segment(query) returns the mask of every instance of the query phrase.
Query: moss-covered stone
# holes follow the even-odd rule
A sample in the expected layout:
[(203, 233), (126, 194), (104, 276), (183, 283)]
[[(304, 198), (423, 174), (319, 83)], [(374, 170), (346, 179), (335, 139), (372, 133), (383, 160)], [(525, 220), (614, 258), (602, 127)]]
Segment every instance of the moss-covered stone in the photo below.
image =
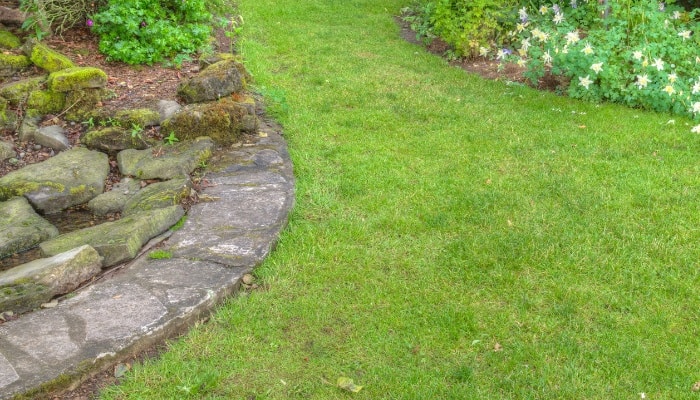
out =
[(31, 92), (40, 88), (46, 80), (47, 75), (41, 75), (43, 76), (38, 76), (0, 85), (0, 96), (8, 100), (12, 106), (16, 106), (26, 101), (27, 98)]
[(118, 121), (122, 125), (120, 126), (130, 127), (138, 125), (143, 128), (150, 126), (155, 126), (160, 124), (160, 113), (156, 110), (145, 108), (140, 108), (138, 109), (129, 109), (121, 110), (115, 113), (114, 119)]
[(26, 312), (37, 306), (49, 301), (53, 295), (48, 287), (44, 285), (29, 282), (5, 287), (0, 287), (0, 311)]
[(186, 103), (194, 103), (217, 100), (233, 93), (240, 93), (246, 88), (246, 80), (244, 76), (240, 71), (245, 69), (240, 63), (233, 59), (226, 59), (213, 64), (206, 68), (190, 79), (184, 81), (178, 86), (177, 93)]
[(0, 48), (7, 49), (13, 49), (17, 48), (21, 46), (21, 40), (17, 36), (10, 32), (6, 30), (2, 29), (0, 32)]
[(172, 132), (181, 140), (193, 139), (202, 136), (210, 136), (217, 144), (226, 145), (237, 142), (243, 132), (251, 132), (257, 129), (257, 119), (255, 115), (255, 100), (251, 97), (245, 97), (240, 102), (228, 97), (218, 101), (198, 104), (188, 105), (162, 123), (162, 131), (165, 136)]
[(127, 129), (119, 126), (108, 127), (90, 130), (81, 136), (80, 142), (89, 148), (107, 152), (108, 153), (115, 153), (127, 149), (147, 149), (151, 143), (142, 137), (131, 135)]
[(49, 75), (47, 82), (48, 89), (53, 91), (64, 92), (86, 89), (90, 89), (103, 88), (107, 82), (107, 74), (99, 68), (89, 67), (73, 67), (54, 72)]
[(104, 258), (102, 267), (107, 267), (134, 257), (145, 243), (150, 239), (165, 231), (174, 224), (184, 215), (184, 211), (180, 205), (143, 212), (127, 216), (117, 221), (104, 223), (96, 226), (64, 234), (39, 244), (43, 254), (47, 256), (58, 254), (85, 244), (89, 244)]
[(0, 202), (0, 258), (6, 257), (16, 252), (22, 251), (33, 247), (43, 241), (58, 235), (58, 230), (46, 220), (37, 214), (24, 197), (16, 197), (4, 202)]
[(0, 77), (8, 77), (20, 72), (26, 69), (32, 65), (31, 61), (25, 55), (5, 54), (0, 54)]
[(102, 100), (108, 98), (111, 94), (107, 89), (96, 88), (98, 89), (89, 89), (75, 90), (71, 91), (66, 94), (66, 110), (64, 117), (67, 121), (82, 122), (92, 118), (99, 118), (103, 117), (102, 113), (98, 107)]
[(49, 72), (54, 72), (75, 67), (75, 64), (66, 56), (33, 39), (28, 39), (23, 46), (23, 51), (29, 58), (33, 64)]
[(214, 143), (209, 137), (201, 137), (195, 140), (181, 142), (175, 145), (163, 145), (159, 150), (160, 156), (153, 157), (153, 150), (124, 150), (117, 155), (117, 162), (121, 173), (141, 179), (169, 179), (186, 176), (211, 157), (211, 152), (214, 147)]
[(8, 101), (0, 96), (0, 129), (15, 129), (17, 124), (17, 117), (15, 113), (7, 109), (8, 105)]
[(191, 181), (187, 178), (179, 178), (161, 182), (159, 182), (148, 185), (127, 201), (123, 209), (123, 215), (130, 215), (135, 213), (173, 206), (179, 204), (190, 195)]
[(30, 93), (27, 102), (27, 115), (32, 116), (44, 115), (58, 113), (65, 108), (66, 100), (66, 94), (62, 92), (58, 92), (47, 90), (35, 90)]

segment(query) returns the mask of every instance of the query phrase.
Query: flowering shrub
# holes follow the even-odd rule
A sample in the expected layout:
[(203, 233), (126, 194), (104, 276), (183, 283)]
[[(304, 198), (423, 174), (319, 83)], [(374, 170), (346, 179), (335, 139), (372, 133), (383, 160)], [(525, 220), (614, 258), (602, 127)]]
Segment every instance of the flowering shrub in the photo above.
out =
[[(610, 101), (647, 109), (684, 115), (700, 120), (700, 34), (699, 9), (688, 12), (678, 7), (673, 7), (659, 1), (636, 1), (632, 0), (612, 1), (602, 4), (597, 1), (573, 0), (567, 5), (543, 4), (537, 9), (520, 8), (518, 15), (519, 21), (512, 33), (511, 47), (496, 51), (495, 58), (516, 63), (527, 68), (527, 75), (534, 83), (548, 71), (555, 75), (563, 75), (569, 79), (568, 94), (572, 97), (596, 101)], [(489, 49), (482, 49), (482, 53), (487, 53)]]
[(35, 36), (40, 39), (53, 33), (60, 35), (67, 30), (82, 23), (90, 13), (94, 12), (95, 5), (95, 1), (91, 0), (20, 0), (20, 9), (24, 12), (28, 13), (26, 19), (22, 25), (22, 29), (29, 31)]
[(88, 25), (92, 26), (92, 30), (100, 36), (99, 50), (111, 59), (133, 64), (151, 64), (173, 57), (185, 55), (195, 52), (205, 45), (210, 37), (212, 16), (207, 10), (207, 2), (203, 0), (109, 0), (107, 6), (89, 20)]

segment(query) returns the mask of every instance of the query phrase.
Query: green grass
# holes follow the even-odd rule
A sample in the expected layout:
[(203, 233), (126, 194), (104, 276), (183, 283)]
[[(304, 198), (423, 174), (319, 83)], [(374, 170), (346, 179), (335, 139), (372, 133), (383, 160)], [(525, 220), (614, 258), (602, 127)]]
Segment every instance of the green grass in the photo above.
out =
[[(206, 398), (211, 399), (635, 399), (640, 398), (697, 399), (691, 385), (700, 380), (697, 362), (700, 357), (698, 276), (700, 253), (700, 141), (683, 118), (667, 125), (670, 117), (607, 105), (598, 106), (470, 75), (402, 40), (392, 17), (407, 2), (396, 0), (239, 0), (246, 23), (241, 48), (259, 88), (271, 98), (271, 110), (284, 125), (297, 176), (297, 204), (277, 249), (255, 273), (268, 289), (230, 299), (207, 324), (199, 326), (157, 359), (135, 367), (122, 384), (103, 391), (104, 399)], [(346, 393), (334, 385), (341, 375), (364, 387), (359, 393)]]

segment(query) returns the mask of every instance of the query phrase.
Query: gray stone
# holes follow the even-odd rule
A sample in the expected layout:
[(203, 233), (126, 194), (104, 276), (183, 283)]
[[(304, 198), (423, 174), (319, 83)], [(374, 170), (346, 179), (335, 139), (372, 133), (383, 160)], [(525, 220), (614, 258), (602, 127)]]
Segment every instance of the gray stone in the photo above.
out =
[(41, 127), (34, 133), (34, 141), (43, 146), (59, 151), (65, 150), (71, 147), (71, 144), (65, 135), (65, 131), (60, 125), (51, 125), (49, 126)]
[(194, 103), (218, 100), (233, 93), (241, 92), (245, 87), (246, 84), (244, 76), (241, 72), (242, 64), (233, 59), (228, 59), (220, 61), (209, 66), (194, 77), (184, 81), (178, 86), (177, 93), (188, 103)]
[(41, 121), (41, 117), (25, 117), (23, 120), (18, 133), (20, 141), (28, 141), (33, 140), (35, 135), (39, 128)]
[(7, 159), (12, 158), (17, 156), (16, 152), (14, 151), (14, 147), (12, 143), (11, 142), (1, 141), (0, 139), (0, 161), (3, 161)]
[(165, 145), (161, 147), (162, 153), (157, 157), (153, 157), (153, 150), (136, 150), (128, 149), (120, 152), (117, 156), (117, 160), (120, 172), (124, 175), (133, 176), (140, 179), (168, 179), (185, 176), (209, 159), (214, 145), (213, 141), (206, 136), (192, 141), (185, 141), (172, 145)]
[(109, 172), (108, 156), (103, 153), (92, 151), (82, 148), (74, 148), (40, 163), (30, 165), (6, 175), (0, 179), (0, 200), (4, 200), (14, 196), (24, 195), (35, 208), (47, 214), (58, 212), (71, 206), (84, 203), (88, 201), (104, 191), (104, 182)]
[(129, 178), (124, 178), (122, 181), (113, 186), (111, 190), (100, 195), (94, 198), (88, 202), (88, 207), (95, 215), (105, 215), (110, 213), (121, 212), (124, 208), (126, 202), (136, 194), (140, 189), (140, 182), (137, 180)]
[(177, 222), (185, 213), (180, 205), (129, 215), (117, 221), (104, 223), (96, 226), (64, 234), (40, 244), (41, 252), (48, 257), (82, 245), (88, 244), (97, 250), (100, 255), (104, 257), (103, 266), (107, 267), (135, 257), (143, 245), (150, 239), (164, 232)]
[(0, 6), (0, 23), (7, 25), (21, 26), (26, 19), (27, 13), (24, 12), (16, 8), (12, 8), (3, 6)]
[[(76, 288), (82, 283), (99, 273), (101, 269), (102, 257), (91, 247), (86, 245), (57, 255), (49, 258), (35, 260), (0, 273), (0, 310), (6, 311), (11, 310), (16, 313), (29, 311), (38, 307), (57, 295), (68, 293)], [(42, 296), (26, 295), (26, 289), (28, 285), (35, 285)]]
[(4, 202), (0, 202), (0, 258), (6, 257), (14, 253), (28, 249), (35, 246), (43, 241), (58, 235), (58, 230), (46, 220), (37, 214), (24, 197), (17, 197)]
[(159, 124), (172, 116), (183, 107), (177, 102), (172, 100), (160, 100), (157, 105), (160, 118)]
[(115, 153), (127, 149), (137, 149), (142, 150), (149, 147), (149, 143), (141, 137), (132, 135), (128, 130), (120, 126), (114, 126), (102, 128), (94, 129), (87, 132), (81, 137), (80, 142), (89, 148), (104, 151), (110, 153)]
[(123, 215), (130, 215), (139, 212), (168, 207), (179, 204), (190, 195), (192, 185), (189, 178), (177, 178), (167, 181), (154, 183), (144, 188), (127, 201), (123, 209)]

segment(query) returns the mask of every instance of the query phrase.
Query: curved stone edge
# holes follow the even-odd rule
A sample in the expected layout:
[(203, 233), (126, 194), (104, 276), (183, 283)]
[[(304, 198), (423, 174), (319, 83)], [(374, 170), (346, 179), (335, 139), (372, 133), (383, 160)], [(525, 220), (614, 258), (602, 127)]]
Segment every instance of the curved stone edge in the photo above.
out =
[[(244, 237), (251, 232), (269, 240), (258, 244), (253, 256), (232, 264), (227, 257), (199, 257), (188, 250), (170, 260), (151, 260), (142, 255), (113, 277), (92, 285), (53, 309), (41, 310), (20, 319), (0, 325), (0, 399), (17, 398), (35, 398), (77, 386), (83, 381), (116, 363), (167, 339), (178, 335), (213, 311), (214, 307), (239, 289), (242, 276), (260, 263), (274, 247), (294, 205), (294, 181), (292, 165), (285, 142), (274, 130), (262, 127), (260, 141), (253, 146), (236, 150), (226, 166), (211, 176), (217, 184), (203, 193), (250, 187), (251, 180), (264, 179), (260, 186), (262, 193), (269, 189), (284, 194), (283, 208), (274, 220), (249, 230), (231, 228), (232, 232)], [(210, 273), (198, 281), (201, 287), (194, 286), (192, 268), (206, 269)], [(192, 233), (184, 229), (173, 234), (174, 244), (186, 242)], [(214, 247), (221, 249), (220, 237), (198, 244), (208, 249)], [(196, 216), (188, 218), (185, 225), (200, 226)], [(107, 326), (96, 326), (99, 315)], [(131, 325), (133, 332), (124, 332), (124, 324)], [(34, 332), (32, 338), (25, 335), (27, 330)], [(177, 280), (177, 271), (182, 273), (183, 279)], [(120, 299), (130, 300), (120, 305)], [(196, 205), (204, 207), (207, 202)]]

